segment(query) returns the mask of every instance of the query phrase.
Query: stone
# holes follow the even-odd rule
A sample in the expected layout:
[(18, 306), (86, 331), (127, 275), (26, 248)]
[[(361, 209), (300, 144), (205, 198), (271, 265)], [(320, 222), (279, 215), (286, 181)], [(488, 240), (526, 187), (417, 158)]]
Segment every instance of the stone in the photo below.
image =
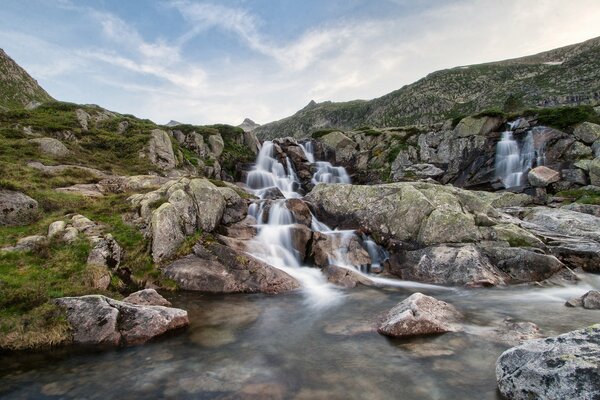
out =
[(189, 324), (187, 312), (180, 309), (157, 306), (134, 305), (97, 295), (87, 295), (89, 296), (59, 298), (55, 300), (57, 304), (65, 309), (68, 321), (72, 328), (74, 344), (87, 345), (108, 345), (115, 346), (120, 344), (129, 345), (141, 344), (168, 331), (183, 327)]
[(526, 230), (514, 224), (498, 224), (491, 227), (494, 234), (493, 240), (496, 240), (508, 242), (510, 246), (517, 247), (534, 247), (544, 249), (545, 247), (544, 243), (534, 235)]
[(306, 259), (311, 243), (312, 243), (313, 233), (311, 229), (305, 225), (295, 224), (290, 227), (291, 240), (293, 248), (297, 251), (298, 257), (302, 262)]
[(572, 203), (567, 205), (562, 206), (561, 209), (578, 212), (591, 215), (600, 218), (600, 205), (585, 204), (577, 203)]
[(208, 138), (208, 143), (210, 147), (211, 151), (214, 155), (215, 157), (219, 157), (222, 153), (224, 149), (224, 143), (223, 139), (220, 134), (216, 134), (214, 135), (210, 135)]
[(69, 151), (63, 143), (58, 140), (53, 138), (44, 137), (42, 138), (30, 139), (29, 141), (38, 145), (41, 152), (47, 155), (55, 157), (64, 157), (68, 155)]
[(600, 243), (600, 218), (590, 215), (561, 208), (557, 209), (544, 207), (535, 207), (525, 215), (524, 220), (544, 228), (550, 231), (566, 235), (591, 239)]
[(220, 222), (226, 207), (226, 200), (216, 186), (206, 179), (191, 179), (188, 190), (194, 201), (198, 210), (197, 227), (206, 232), (212, 232)]
[(329, 265), (323, 268), (323, 272), (327, 278), (328, 281), (338, 286), (346, 288), (351, 288), (355, 287), (359, 284), (366, 286), (372, 286), (375, 284), (370, 279), (355, 271), (348, 268), (333, 265)]
[(430, 283), (448, 285), (462, 285), (471, 287), (484, 286), (495, 286), (507, 284), (509, 280), (507, 275), (493, 265), (483, 253), (473, 243), (461, 246), (439, 245), (418, 250), (406, 252), (400, 262), (390, 262), (390, 272), (405, 280), (411, 280)]
[(227, 187), (217, 187), (217, 189), (222, 195), (226, 202), (226, 206), (220, 223), (227, 225), (237, 223), (241, 221), (246, 217), (248, 208), (246, 203), (240, 196), (236, 191), (231, 188)]
[(181, 289), (213, 293), (280, 293), (298, 288), (299, 284), (295, 279), (282, 271), (258, 260), (249, 255), (217, 243), (207, 243), (194, 246), (193, 254), (189, 255), (178, 260), (165, 267), (162, 272), (168, 278), (174, 280)]
[(48, 238), (52, 238), (56, 236), (62, 236), (65, 232), (66, 226), (66, 222), (61, 220), (53, 222), (49, 225), (47, 234)]
[(522, 321), (523, 322), (516, 321), (511, 318), (507, 317), (497, 326), (490, 331), (483, 331), (485, 338), (491, 339), (496, 342), (514, 346), (529, 340), (536, 339), (542, 337), (539, 327), (535, 323)]
[(30, 251), (34, 250), (46, 242), (46, 236), (38, 235), (33, 235), (31, 236), (24, 237), (18, 240), (15, 246), (12, 246), (0, 248), (0, 250), (5, 251)]
[(584, 400), (600, 398), (600, 379), (598, 379), (598, 365), (600, 365), (600, 325), (595, 325), (588, 328), (571, 332), (555, 337), (527, 341), (523, 344), (505, 351), (498, 359), (496, 363), (496, 377), (500, 392), (507, 398), (517, 400), (542, 399), (555, 400), (569, 399)]
[(110, 233), (105, 236), (99, 237), (92, 237), (91, 240), (92, 248), (87, 259), (87, 265), (94, 266), (102, 266), (115, 271), (120, 265), (122, 254), (122, 248), (112, 236)]
[(155, 289), (144, 289), (133, 293), (123, 299), (123, 303), (124, 302), (137, 305), (142, 305), (161, 306), (170, 307), (172, 304), (158, 293)]
[(153, 212), (150, 226), (152, 237), (152, 257), (155, 262), (159, 262), (166, 258), (170, 257), (185, 239), (185, 235), (180, 225), (179, 216), (174, 206), (169, 203), (164, 203)]
[(461, 330), (458, 321), (462, 318), (462, 314), (453, 306), (447, 303), (419, 293), (415, 293), (381, 316), (382, 321), (378, 324), (377, 331), (383, 335), (395, 337), (405, 337), (436, 334)]
[(38, 202), (30, 197), (20, 192), (0, 189), (0, 226), (18, 226), (27, 225), (37, 220), (40, 214), (39, 211)]
[[(356, 266), (367, 265), (371, 263), (371, 259), (367, 251), (362, 245), (357, 235), (345, 232), (333, 232), (329, 233), (319, 232), (314, 232), (312, 244), (310, 251), (310, 257), (314, 262), (315, 266), (324, 267), (331, 264), (332, 260), (347, 265)], [(344, 259), (338, 260), (339, 256)]]
[(91, 183), (93, 184), (76, 184), (68, 187), (56, 188), (55, 190), (59, 192), (73, 194), (85, 197), (93, 198), (97, 198), (104, 197), (104, 194), (101, 186), (97, 184)]
[(76, 241), (79, 234), (79, 232), (76, 228), (72, 227), (67, 227), (64, 232), (62, 236), (62, 240), (67, 243), (72, 243)]
[(597, 157), (588, 164), (589, 168), (589, 174), (591, 185), (598, 186), (600, 186), (600, 157)]
[(576, 141), (569, 147), (567, 151), (563, 154), (563, 158), (567, 160), (575, 160), (584, 159), (590, 157), (593, 153), (593, 149), (587, 146), (580, 142)]
[(484, 136), (499, 128), (502, 123), (502, 119), (495, 117), (483, 117), (479, 118), (473, 117), (466, 117), (461, 120), (454, 129), (454, 134), (459, 137), (466, 137), (480, 135)]
[(543, 166), (539, 166), (530, 170), (528, 174), (528, 179), (530, 184), (535, 187), (546, 187), (550, 184), (556, 182), (560, 179), (560, 173), (547, 167)]
[(170, 137), (165, 131), (159, 129), (155, 129), (151, 131), (150, 139), (148, 143), (146, 152), (147, 156), (151, 163), (163, 170), (171, 170), (176, 168), (177, 164)]
[(79, 124), (80, 124), (82, 130), (84, 131), (88, 131), (88, 122), (90, 118), (90, 115), (82, 109), (76, 109), (75, 113)]
[(27, 166), (41, 171), (45, 174), (54, 176), (62, 174), (69, 171), (79, 171), (90, 175), (96, 178), (101, 179), (107, 178), (109, 176), (107, 174), (97, 169), (82, 166), (78, 165), (45, 165), (40, 162), (35, 161), (27, 162)]
[(588, 182), (587, 176), (583, 170), (576, 168), (574, 169), (565, 169), (561, 170), (561, 176), (564, 181), (575, 183), (581, 185), (586, 185)]
[(405, 175), (408, 173), (411, 173), (415, 175), (419, 178), (429, 178), (427, 177), (435, 178), (443, 175), (445, 171), (431, 164), (414, 164), (404, 169)]
[(593, 310), (600, 309), (600, 291), (594, 290), (590, 290), (582, 296), (578, 298), (571, 299), (566, 302), (565, 305), (571, 307), (582, 307), (586, 309), (591, 309)]
[(310, 227), (312, 222), (312, 214), (309, 208), (306, 203), (302, 200), (298, 199), (287, 199), (285, 202), (285, 206), (292, 214), (296, 223), (302, 224)]
[(510, 277), (509, 282), (514, 283), (531, 282), (542, 281), (549, 278), (561, 270), (565, 266), (556, 257), (526, 248), (512, 247), (490, 247), (481, 248), (482, 253), (486, 255), (492, 264), (505, 274)]
[(347, 163), (351, 161), (353, 157), (357, 147), (357, 143), (355, 142), (343, 133), (339, 131), (334, 131), (319, 138), (319, 141), (329, 146), (335, 150), (336, 161), (339, 163)]
[(600, 139), (600, 125), (589, 122), (586, 121), (577, 125), (574, 129), (573, 133), (576, 138), (589, 145)]
[(258, 154), (261, 148), (261, 145), (255, 133), (245, 131), (243, 137), (243, 141), (245, 146), (249, 148), (255, 155), (259, 155)]

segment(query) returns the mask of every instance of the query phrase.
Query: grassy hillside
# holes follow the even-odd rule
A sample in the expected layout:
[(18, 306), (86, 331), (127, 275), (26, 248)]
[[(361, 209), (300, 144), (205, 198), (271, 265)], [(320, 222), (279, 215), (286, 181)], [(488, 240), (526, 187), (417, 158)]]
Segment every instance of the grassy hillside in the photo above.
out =
[(40, 103), (53, 100), (51, 96), (22, 68), (16, 63), (0, 48), (0, 110), (6, 110), (26, 107), (29, 103), (36, 102)]

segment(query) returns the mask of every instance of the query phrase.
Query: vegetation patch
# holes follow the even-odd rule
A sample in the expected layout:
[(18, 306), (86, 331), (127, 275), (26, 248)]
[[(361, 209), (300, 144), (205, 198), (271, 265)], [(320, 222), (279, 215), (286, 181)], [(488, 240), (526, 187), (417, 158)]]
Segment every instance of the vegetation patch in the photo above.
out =
[(524, 111), (524, 115), (537, 117), (539, 123), (559, 129), (564, 130), (582, 122), (590, 122), (600, 124), (600, 117), (594, 110), (593, 106), (583, 105), (582, 106), (572, 107), (565, 107), (541, 109), (532, 109)]
[(578, 203), (585, 204), (600, 205), (600, 190), (576, 189), (562, 191), (557, 193), (557, 196), (564, 197)]
[(318, 139), (330, 133), (337, 131), (337, 129), (320, 129), (322, 130), (318, 130), (311, 133), (311, 137), (314, 139)]

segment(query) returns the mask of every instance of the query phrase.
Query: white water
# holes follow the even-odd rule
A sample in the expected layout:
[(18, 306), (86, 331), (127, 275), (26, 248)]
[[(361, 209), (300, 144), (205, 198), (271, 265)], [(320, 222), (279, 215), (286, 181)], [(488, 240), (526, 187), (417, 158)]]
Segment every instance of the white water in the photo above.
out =
[(503, 132), (501, 139), (497, 144), (496, 150), (495, 169), (496, 177), (500, 179), (505, 188), (512, 188), (524, 184), (524, 178), (526, 173), (535, 166), (545, 165), (544, 149), (542, 145), (539, 149), (535, 144), (534, 132), (529, 131), (523, 141), (521, 149), (513, 136), (512, 128), (518, 121), (514, 123), (509, 124), (510, 130)]
[[(286, 206), (285, 200), (273, 200), (269, 206), (267, 222), (264, 215), (267, 202), (261, 201), (250, 206), (247, 212), (257, 220), (258, 233), (252, 246), (251, 255), (287, 273), (299, 281), (309, 303), (312, 307), (322, 307), (337, 303), (342, 297), (341, 290), (328, 282), (319, 269), (304, 266), (299, 253), (294, 247), (293, 242), (294, 226), (297, 222)], [(299, 187), (299, 182), (289, 158), (285, 159), (286, 167), (276, 157), (274, 144), (268, 140), (263, 145), (257, 159), (255, 168), (248, 175), (247, 184), (260, 199), (264, 200), (267, 191), (275, 187), (280, 189), (285, 198), (297, 198), (302, 196), (294, 189)], [(352, 265), (348, 260), (348, 246), (350, 239), (357, 234), (353, 230), (341, 231), (333, 230), (318, 220), (313, 214), (311, 229), (328, 235), (342, 235), (341, 245), (330, 257), (329, 262), (334, 265), (338, 265), (358, 271), (366, 270), (368, 266)], [(350, 183), (350, 178), (343, 167), (333, 167), (330, 163), (314, 161), (313, 149), (310, 142), (302, 146), (305, 151), (307, 160), (318, 166), (312, 182), (343, 183)], [(372, 259), (370, 265), (379, 269), (386, 256), (385, 252), (369, 238), (365, 238), (364, 243)]]

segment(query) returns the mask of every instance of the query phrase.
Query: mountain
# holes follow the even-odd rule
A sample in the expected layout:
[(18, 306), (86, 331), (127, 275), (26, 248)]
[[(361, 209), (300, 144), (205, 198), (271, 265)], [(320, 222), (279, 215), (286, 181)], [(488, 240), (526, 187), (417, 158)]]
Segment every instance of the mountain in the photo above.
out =
[(387, 127), (435, 123), (446, 119), (493, 109), (512, 112), (529, 108), (552, 107), (565, 105), (598, 104), (600, 100), (600, 37), (583, 42), (525, 57), (483, 64), (457, 67), (432, 73), (418, 81), (378, 98), (369, 101), (359, 100), (338, 103), (330, 102), (316, 103), (312, 101), (305, 107), (292, 116), (263, 125), (254, 131), (262, 139), (286, 136), (305, 137), (314, 131), (328, 128), (351, 129), (363, 126)]
[(0, 110), (7, 109), (23, 108), (33, 104), (53, 100), (53, 98), (21, 67), (0, 48)]
[(261, 126), (261, 125), (248, 118), (245, 118), (244, 120), (238, 127), (243, 129), (246, 132), (251, 132), (255, 130), (257, 128)]

